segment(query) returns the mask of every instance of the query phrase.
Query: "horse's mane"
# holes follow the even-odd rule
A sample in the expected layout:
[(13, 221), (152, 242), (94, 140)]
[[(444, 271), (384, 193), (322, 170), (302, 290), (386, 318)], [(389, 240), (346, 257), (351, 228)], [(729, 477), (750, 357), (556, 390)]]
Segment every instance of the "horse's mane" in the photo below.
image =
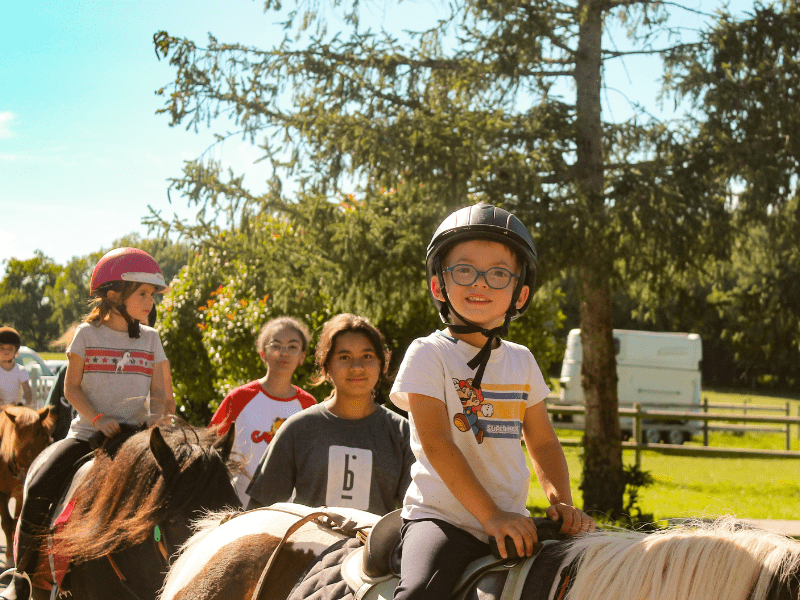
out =
[(78, 561), (92, 560), (111, 552), (143, 542), (151, 536), (156, 525), (165, 522), (169, 517), (197, 504), (197, 498), (202, 497), (207, 503), (220, 506), (237, 500), (232, 490), (227, 462), (213, 444), (217, 437), (216, 429), (194, 428), (182, 423), (176, 424), (158, 423), (162, 435), (174, 454), (178, 469), (165, 477), (150, 448), (151, 429), (132, 436), (116, 451), (113, 460), (104, 452), (99, 453), (74, 495), (75, 504), (72, 515), (63, 529), (55, 537), (56, 550)]
[(220, 511), (207, 513), (193, 522), (192, 527), (194, 534), (183, 544), (178, 553), (178, 558), (171, 566), (168, 574), (164, 582), (163, 591), (166, 591), (172, 583), (174, 579), (179, 578), (186, 564), (192, 562), (194, 558), (192, 555), (193, 551), (214, 531), (219, 527), (222, 522), (239, 513), (239, 510), (224, 510)]
[(15, 423), (10, 420), (6, 414), (7, 410), (14, 416), (16, 423), (16, 427), (22, 429), (36, 424), (40, 417), (37, 411), (32, 409), (16, 405), (0, 405), (0, 461), (8, 464), (13, 460), (15, 447), (14, 444), (14, 437), (11, 433), (15, 427)]
[(583, 553), (569, 595), (568, 600), (661, 600), (665, 598), (679, 598), (683, 600), (766, 600), (776, 580), (784, 584), (792, 579), (796, 587), (800, 566), (800, 543), (782, 535), (741, 525), (732, 517), (723, 517), (711, 524), (698, 522), (649, 534), (630, 532), (599, 532), (576, 538), (571, 548)]

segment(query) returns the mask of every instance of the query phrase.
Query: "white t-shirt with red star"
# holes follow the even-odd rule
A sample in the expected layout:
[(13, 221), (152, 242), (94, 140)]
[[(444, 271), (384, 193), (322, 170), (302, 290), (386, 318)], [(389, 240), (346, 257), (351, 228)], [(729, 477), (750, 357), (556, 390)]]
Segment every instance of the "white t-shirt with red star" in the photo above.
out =
[(212, 418), (210, 425), (222, 424), (219, 433), (225, 433), (233, 421), (236, 428), (233, 451), (243, 457), (243, 472), (234, 477), (234, 484), (237, 494), (245, 507), (250, 500), (246, 490), (262, 456), (268, 447), (278, 429), (289, 416), (316, 404), (315, 397), (294, 385), (295, 395), (288, 398), (276, 398), (266, 393), (257, 379), (230, 392), (223, 401)]
[[(95, 410), (122, 423), (137, 425), (144, 423), (148, 416), (148, 398), (154, 365), (167, 360), (157, 330), (146, 326), (140, 326), (140, 338), (130, 338), (127, 331), (118, 331), (101, 324), (83, 323), (78, 327), (67, 352), (81, 357), (85, 361), (81, 385), (82, 391)], [(86, 441), (98, 431), (89, 420), (79, 414), (72, 422), (68, 436)]]

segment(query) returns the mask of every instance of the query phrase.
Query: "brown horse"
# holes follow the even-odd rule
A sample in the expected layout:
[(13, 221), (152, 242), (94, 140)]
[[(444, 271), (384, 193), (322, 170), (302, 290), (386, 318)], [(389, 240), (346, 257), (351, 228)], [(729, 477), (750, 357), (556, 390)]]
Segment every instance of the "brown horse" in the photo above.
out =
[[(37, 411), (23, 406), (7, 405), (0, 408), (0, 521), (6, 540), (6, 565), (12, 564), (12, 542), (14, 530), (21, 506), (24, 477), (36, 457), (50, 444), (50, 435), (56, 423), (57, 416), (50, 413), (49, 408), (45, 407)], [(9, 511), (9, 502), (11, 498), (15, 499), (16, 504), (13, 519)]]
[[(176, 419), (164, 419), (155, 427), (135, 434), (113, 451), (113, 458), (105, 451), (98, 452), (93, 462), (84, 466), (72, 493), (71, 513), (64, 527), (50, 540), (54, 549), (53, 563), (63, 564), (61, 557), (69, 557), (70, 563), (65, 579), (62, 572), (55, 572), (59, 592), (71, 592), (73, 597), (88, 600), (154, 600), (163, 583), (171, 557), (191, 534), (190, 523), (206, 512), (241, 507), (232, 485), (229, 468), (237, 466), (230, 459), (235, 432), (233, 426), (224, 436), (218, 436), (215, 429), (194, 428)], [(49, 555), (43, 553), (38, 571), (33, 577), (35, 587), (33, 598), (51, 598), (51, 584), (54, 579)], [(41, 465), (38, 461), (31, 469), (31, 475)]]
[[(599, 531), (565, 541), (546, 542), (536, 558), (516, 563), (512, 568), (492, 558), (478, 560), (471, 567), (476, 579), (465, 579), (453, 597), (459, 600), (510, 598), (522, 600), (798, 600), (800, 584), (800, 543), (784, 536), (744, 526), (730, 517), (711, 524), (698, 523), (650, 534), (627, 531)], [(363, 560), (364, 546), (312, 521), (293, 532), (289, 531), (306, 509), (300, 506), (295, 513), (284, 504), (237, 515), (210, 515), (187, 544), (168, 574), (160, 600), (227, 600), (231, 599), (294, 600), (309, 598), (381, 600), (391, 598), (397, 581), (388, 568), (365, 576), (370, 561)], [(276, 557), (272, 569), (265, 567), (273, 551)]]

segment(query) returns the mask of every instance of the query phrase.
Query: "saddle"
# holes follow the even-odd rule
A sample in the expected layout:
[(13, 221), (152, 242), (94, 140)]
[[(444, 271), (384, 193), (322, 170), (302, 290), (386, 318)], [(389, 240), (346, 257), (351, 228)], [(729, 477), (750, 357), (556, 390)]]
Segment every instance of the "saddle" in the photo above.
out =
[[(374, 525), (367, 538), (365, 545), (349, 554), (342, 563), (342, 576), (354, 593), (354, 600), (392, 600), (399, 579), (400, 563), (400, 540), (401, 510), (397, 510), (384, 516)], [(490, 539), (490, 545), (496, 554), (484, 557), (472, 562), (465, 570), (455, 588), (450, 600), (515, 600), (519, 598), (528, 575), (539, 553), (545, 545), (566, 537), (557, 532), (561, 524), (546, 518), (534, 518), (540, 542), (536, 544), (532, 557), (519, 558), (510, 540), (506, 540), (509, 559), (501, 560), (494, 541)]]

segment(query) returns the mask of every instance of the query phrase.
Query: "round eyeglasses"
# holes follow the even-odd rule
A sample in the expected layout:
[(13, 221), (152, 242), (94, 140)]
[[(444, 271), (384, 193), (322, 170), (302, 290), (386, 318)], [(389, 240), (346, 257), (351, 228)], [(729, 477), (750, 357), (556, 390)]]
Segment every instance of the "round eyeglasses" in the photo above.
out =
[(285, 353), (292, 356), (296, 355), (302, 352), (302, 347), (300, 344), (292, 343), (285, 345), (281, 344), (277, 342), (272, 342), (267, 345), (267, 351), (272, 354), (278, 354)]
[(469, 286), (475, 283), (479, 276), (483, 276), (486, 283), (490, 288), (499, 290), (506, 288), (513, 279), (519, 279), (519, 276), (502, 267), (494, 267), (485, 271), (481, 271), (471, 265), (465, 264), (459, 264), (446, 268), (442, 271), (450, 273), (453, 280), (457, 285), (464, 286)]

